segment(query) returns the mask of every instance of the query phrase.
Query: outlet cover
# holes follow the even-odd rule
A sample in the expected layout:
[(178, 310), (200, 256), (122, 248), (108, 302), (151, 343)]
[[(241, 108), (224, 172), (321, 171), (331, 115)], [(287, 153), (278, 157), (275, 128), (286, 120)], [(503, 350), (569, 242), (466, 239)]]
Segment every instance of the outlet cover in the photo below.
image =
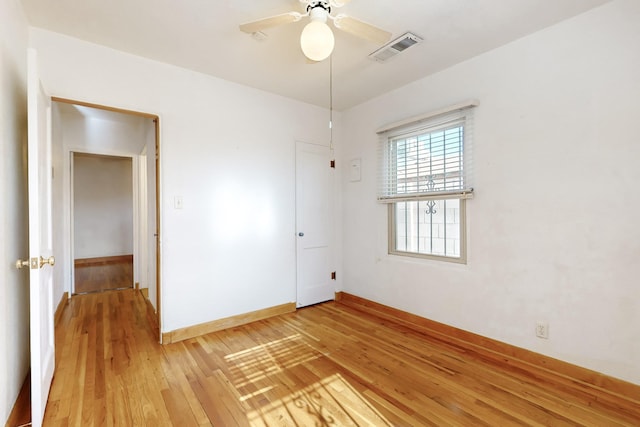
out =
[(540, 338), (547, 339), (549, 338), (549, 326), (547, 322), (539, 321), (537, 322), (536, 323), (536, 328), (535, 333), (536, 331), (536, 336)]

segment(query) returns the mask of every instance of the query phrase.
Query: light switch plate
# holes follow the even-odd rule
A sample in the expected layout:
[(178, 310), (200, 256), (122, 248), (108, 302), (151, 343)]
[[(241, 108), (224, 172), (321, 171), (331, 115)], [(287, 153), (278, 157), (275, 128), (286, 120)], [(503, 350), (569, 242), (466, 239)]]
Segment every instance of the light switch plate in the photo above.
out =
[(352, 159), (350, 162), (350, 181), (353, 182), (360, 181), (361, 179), (361, 160), (362, 159), (358, 158), (356, 159)]
[(182, 196), (175, 196), (174, 201), (174, 208), (177, 209), (183, 209), (183, 200)]

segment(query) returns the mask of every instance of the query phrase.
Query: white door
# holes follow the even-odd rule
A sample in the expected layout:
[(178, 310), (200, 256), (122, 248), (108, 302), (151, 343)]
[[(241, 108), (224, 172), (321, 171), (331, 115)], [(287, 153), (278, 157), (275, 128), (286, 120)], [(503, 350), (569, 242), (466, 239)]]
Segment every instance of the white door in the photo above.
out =
[(330, 166), (330, 153), (328, 147), (300, 142), (296, 142), (296, 211), (297, 243), (296, 247), (297, 257), (297, 307), (302, 307), (334, 299), (335, 293), (334, 285), (331, 276), (331, 256), (330, 249), (333, 206), (332, 200), (331, 187), (332, 170)]
[(32, 425), (41, 427), (55, 366), (54, 329), (53, 286), (52, 213), (52, 173), (51, 150), (51, 102), (42, 89), (38, 75), (36, 51), (29, 48), (28, 58), (28, 158), (29, 220), (30, 307), (31, 387)]

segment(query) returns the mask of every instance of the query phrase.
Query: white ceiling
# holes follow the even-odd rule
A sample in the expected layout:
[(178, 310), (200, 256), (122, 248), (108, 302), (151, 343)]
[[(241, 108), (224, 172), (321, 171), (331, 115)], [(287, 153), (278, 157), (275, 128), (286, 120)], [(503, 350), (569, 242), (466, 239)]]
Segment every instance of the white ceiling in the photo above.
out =
[[(316, 64), (308, 64), (299, 48), (299, 36), (307, 20), (264, 31), (269, 36), (263, 42), (239, 31), (238, 24), (293, 10), (304, 13), (304, 5), (296, 0), (21, 0), (31, 25), (156, 60), (172, 64), (324, 107), (329, 107), (329, 60)], [(395, 38), (410, 30), (425, 40), (383, 65), (366, 57), (380, 46), (334, 29), (336, 44), (333, 57), (333, 108), (343, 110), (384, 93), (605, 3), (611, 0), (353, 0), (338, 11), (375, 25), (391, 32)]]

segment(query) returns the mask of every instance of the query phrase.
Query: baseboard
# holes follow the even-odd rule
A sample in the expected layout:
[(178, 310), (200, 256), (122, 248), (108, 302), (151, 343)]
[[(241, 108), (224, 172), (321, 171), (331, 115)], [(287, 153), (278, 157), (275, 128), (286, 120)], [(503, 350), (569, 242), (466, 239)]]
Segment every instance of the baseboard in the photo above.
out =
[(80, 267), (95, 266), (111, 264), (133, 262), (133, 255), (131, 254), (129, 255), (124, 255), (103, 257), (99, 257), (78, 259), (74, 259), (74, 267)]
[(640, 386), (617, 378), (524, 349), (431, 320), (344, 292), (336, 292), (336, 302), (367, 313), (373, 314), (381, 318), (393, 321), (447, 343), (458, 346), (483, 357), (525, 370), (533, 376), (542, 377), (546, 380), (554, 380), (570, 387), (585, 388), (614, 396), (628, 401), (635, 405), (640, 404)]
[(271, 317), (296, 311), (296, 304), (292, 302), (243, 314), (229, 317), (168, 332), (162, 334), (162, 344), (168, 344), (181, 341), (214, 332), (246, 324)]
[(69, 294), (68, 292), (64, 292), (62, 297), (60, 301), (59, 302), (54, 315), (54, 325), (57, 325), (64, 310), (64, 309), (68, 303), (69, 298)]

